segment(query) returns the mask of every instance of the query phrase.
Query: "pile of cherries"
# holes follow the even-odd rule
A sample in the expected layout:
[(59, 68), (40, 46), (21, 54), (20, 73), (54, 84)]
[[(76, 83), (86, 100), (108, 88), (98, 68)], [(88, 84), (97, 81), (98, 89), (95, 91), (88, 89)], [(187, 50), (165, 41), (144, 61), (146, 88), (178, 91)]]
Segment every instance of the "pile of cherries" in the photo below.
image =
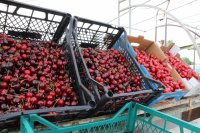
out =
[(175, 56), (171, 56), (173, 55), (169, 52), (165, 52), (165, 55), (169, 58), (169, 62), (171, 66), (172, 65), (180, 75), (182, 78), (187, 78), (185, 79), (189, 80), (193, 77), (199, 80), (200, 78), (200, 76), (195, 72), (186, 64), (177, 57)]
[(164, 91), (165, 93), (177, 91), (175, 90), (180, 89), (184, 89), (185, 87), (183, 83), (179, 80), (175, 80), (171, 75), (171, 70), (167, 67), (167, 63), (163, 62), (165, 61), (160, 60), (155, 56), (150, 53), (146, 53), (146, 52), (142, 50), (140, 51), (139, 49), (135, 48), (134, 51), (136, 52), (137, 56), (136, 58), (139, 64), (142, 64), (147, 70), (153, 78), (160, 81), (165, 85), (166, 89)]
[(82, 53), (85, 61), (90, 73), (91, 77), (98, 82), (106, 87), (107, 87), (107, 89), (112, 91), (112, 92), (117, 94), (126, 93), (143, 90), (142, 89), (141, 80), (139, 76), (137, 76), (133, 69), (130, 67), (125, 57), (118, 51), (114, 49), (102, 50), (98, 49), (86, 48), (87, 49), (82, 49)]
[(48, 41), (36, 42), (38, 41), (21, 40), (17, 40), (10, 38), (4, 34), (0, 34), (0, 114), (5, 114), (5, 113), (23, 110), (29, 110), (43, 108), (59, 107), (68, 106), (73, 106), (78, 105), (78, 98), (76, 94), (73, 90), (72, 84), (72, 80), (66, 70), (68, 69), (69, 63), (65, 58), (63, 52), (58, 44), (53, 42)]

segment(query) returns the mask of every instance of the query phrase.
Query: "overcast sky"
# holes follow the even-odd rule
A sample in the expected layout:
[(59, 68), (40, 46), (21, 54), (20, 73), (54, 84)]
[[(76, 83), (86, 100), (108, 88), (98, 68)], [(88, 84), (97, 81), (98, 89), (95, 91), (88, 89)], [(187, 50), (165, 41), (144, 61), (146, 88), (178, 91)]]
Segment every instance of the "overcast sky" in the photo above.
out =
[[(118, 13), (118, 0), (15, 0), (19, 1), (48, 8), (57, 10), (69, 13), (74, 16), (78, 16), (87, 18), (92, 19), (97, 21), (108, 22), (113, 19), (117, 17)], [(183, 22), (187, 24), (191, 25), (195, 27), (200, 25), (200, 0), (171, 0), (167, 10)], [(140, 29), (148, 32), (143, 32), (136, 30), (132, 30), (131, 35), (137, 36), (138, 35), (144, 35), (148, 39), (155, 40), (155, 31), (154, 29), (155, 25), (155, 21), (156, 10), (147, 8), (137, 8), (132, 11), (132, 28)], [(183, 29), (175, 27), (168, 27), (167, 34), (167, 40), (172, 40), (179, 46), (181, 46), (192, 43), (188, 36)], [(167, 5), (167, 0), (132, 0), (132, 4), (140, 4), (146, 2), (146, 4), (157, 6), (158, 4), (160, 8), (166, 9)], [(157, 39), (160, 40), (164, 39), (165, 36), (164, 31), (165, 33), (164, 27), (158, 29), (157, 35)], [(121, 17), (120, 22), (121, 26), (128, 26), (128, 14)], [(192, 61), (193, 57), (193, 51), (187, 52), (187, 55)], [(121, 4), (121, 9), (128, 6), (128, 0)], [(164, 21), (158, 21), (158, 25), (162, 25), (165, 24)], [(110, 23), (117, 25), (117, 19)], [(169, 23), (178, 25), (169, 21), (167, 22)], [(147, 19), (149, 19), (148, 21), (140, 22)], [(196, 62), (200, 62), (198, 57)], [(162, 15), (157, 18), (162, 18)], [(186, 56), (183, 53), (182, 56)], [(123, 14), (124, 12), (120, 13)], [(127, 31), (128, 33), (128, 28)]]

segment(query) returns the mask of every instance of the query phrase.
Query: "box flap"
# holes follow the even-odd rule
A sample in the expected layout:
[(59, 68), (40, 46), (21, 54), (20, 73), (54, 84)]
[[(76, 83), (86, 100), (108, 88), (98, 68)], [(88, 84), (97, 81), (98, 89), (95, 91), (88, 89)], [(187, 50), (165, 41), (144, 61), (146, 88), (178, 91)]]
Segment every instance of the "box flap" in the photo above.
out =
[(129, 42), (132, 43), (137, 43), (140, 45), (138, 46), (131, 46), (134, 48), (138, 48), (139, 50), (143, 50), (154, 55), (155, 56), (159, 59), (163, 61), (166, 61), (167, 59), (167, 58), (163, 52), (157, 44), (153, 41), (145, 39), (144, 38), (143, 36), (133, 37), (135, 36), (129, 36), (127, 37)]
[(177, 45), (173, 45), (169, 51), (172, 55), (173, 56), (175, 56), (180, 50), (180, 49)]

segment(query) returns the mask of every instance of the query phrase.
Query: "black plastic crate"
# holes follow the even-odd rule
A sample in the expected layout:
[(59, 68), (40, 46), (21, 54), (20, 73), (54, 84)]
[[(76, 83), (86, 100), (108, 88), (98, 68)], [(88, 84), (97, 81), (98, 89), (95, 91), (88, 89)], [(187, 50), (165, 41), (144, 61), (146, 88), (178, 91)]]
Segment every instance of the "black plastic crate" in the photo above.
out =
[[(55, 123), (60, 122), (73, 120), (83, 118), (85, 118), (90, 116), (90, 114), (89, 110), (91, 110), (96, 105), (93, 97), (87, 89), (79, 83), (80, 77), (77, 76), (77, 71), (76, 71), (74, 66), (73, 54), (71, 54), (69, 45), (68, 44), (67, 46), (65, 41), (62, 48), (65, 52), (65, 56), (69, 63), (70, 64), (66, 67), (70, 68), (67, 70), (66, 71), (69, 75), (71, 79), (73, 88), (74, 92), (75, 91), (79, 98), (79, 105), (77, 106), (69, 106), (52, 108), (38, 109), (28, 110), (10, 113), (4, 115), (0, 117), (0, 131), (3, 130), (7, 129), (8, 130), (19, 127), (19, 119), (21, 115), (33, 114), (37, 114)], [(56, 112), (56, 114), (49, 114), (49, 112)]]
[[(91, 93), (85, 88), (80, 81), (80, 77), (78, 75), (77, 67), (74, 61), (75, 58), (70, 45), (65, 45), (68, 43), (65, 37), (64, 32), (69, 32), (69, 24), (71, 19), (71, 15), (69, 14), (42, 8), (13, 1), (0, 1), (0, 7), (6, 7), (0, 9), (0, 33), (4, 33), (8, 35), (12, 38), (19, 39), (19, 40), (24, 39), (32, 40), (37, 41), (51, 41), (60, 42), (61, 47), (65, 54), (66, 59), (70, 62), (68, 68), (70, 69), (67, 71), (71, 77), (73, 81), (73, 88), (76, 92), (80, 99), (79, 100), (80, 105), (78, 106), (61, 107), (57, 108), (41, 109), (30, 110), (26, 111), (22, 111), (6, 114), (0, 117), (0, 131), (7, 129), (19, 127), (19, 116), (29, 114), (36, 113), (40, 115), (45, 117), (54, 122), (63, 121), (80, 118), (87, 117), (89, 112), (88, 110), (92, 109), (95, 105), (94, 99)], [(30, 16), (26, 15), (23, 15), (17, 11), (21, 9), (32, 12)], [(43, 18), (40, 16), (37, 17), (38, 13), (42, 13), (46, 16)], [(48, 112), (57, 112), (56, 115), (46, 113)], [(59, 17), (59, 20), (55, 19)], [(49, 18), (51, 15), (51, 19)]]
[[(130, 48), (129, 50), (126, 37), (126, 33), (124, 29), (120, 27), (114, 27), (110, 25), (103, 23), (85, 19), (76, 16), (71, 24), (72, 29), (72, 34), (69, 34), (71, 43), (73, 47), (74, 52), (76, 59), (77, 66), (79, 66), (79, 72), (81, 79), (82, 83), (88, 88), (94, 96), (97, 104), (97, 108), (93, 111), (95, 112), (109, 113), (117, 111), (121, 107), (127, 102), (131, 101), (138, 102), (145, 105), (149, 103), (153, 99), (159, 96), (165, 87), (160, 82), (147, 78), (141, 70), (137, 62), (131, 53)], [(114, 94), (105, 87), (93, 79), (92, 79), (82, 55), (81, 48), (89, 48), (87, 47), (93, 48), (107, 50), (105, 49), (115, 48), (123, 54), (129, 63), (129, 65), (136, 74), (141, 78), (142, 86), (142, 91), (133, 92), (129, 93), (118, 94)], [(156, 89), (152, 86), (152, 81), (158, 85)], [(103, 90), (103, 94), (98, 93)]]

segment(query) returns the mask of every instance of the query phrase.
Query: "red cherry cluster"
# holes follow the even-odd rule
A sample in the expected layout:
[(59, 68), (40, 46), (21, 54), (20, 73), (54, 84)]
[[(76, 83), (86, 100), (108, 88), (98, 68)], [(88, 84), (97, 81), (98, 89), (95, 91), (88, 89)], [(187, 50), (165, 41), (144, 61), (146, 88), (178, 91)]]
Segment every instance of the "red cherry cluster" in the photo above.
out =
[(139, 64), (142, 64), (147, 70), (153, 78), (160, 81), (165, 85), (166, 89), (164, 91), (165, 93), (172, 92), (173, 92), (178, 89), (184, 89), (184, 85), (183, 84), (180, 80), (176, 81), (171, 75), (171, 71), (170, 70), (167, 66), (166, 63), (160, 60), (155, 56), (150, 53), (146, 53), (145, 51), (141, 50), (141, 51), (136, 48), (133, 50), (136, 52), (137, 56), (136, 58)]
[(28, 110), (42, 108), (58, 107), (67, 106), (73, 106), (78, 104), (78, 99), (76, 93), (73, 91), (70, 76), (65, 71), (65, 70), (69, 64), (67, 60), (65, 60), (64, 53), (58, 44), (53, 42), (47, 41), (40, 42), (24, 40), (17, 40), (10, 38), (4, 34), (0, 34), (0, 113), (4, 113), (21, 110)]
[(131, 70), (131, 69), (124, 56), (118, 51), (114, 49), (103, 50), (88, 48), (86, 49), (82, 49), (82, 53), (92, 78), (94, 79), (101, 84), (107, 87), (107, 89), (113, 91), (111, 92), (119, 94), (123, 93), (127, 93), (135, 91), (139, 91), (141, 90), (141, 86), (140, 77), (135, 75), (134, 70)]
[(196, 73), (187, 65), (181, 61), (178, 57), (170, 55), (172, 54), (168, 52), (165, 52), (165, 55), (169, 58), (169, 62), (171, 66), (172, 65), (180, 75), (182, 78), (185, 78), (189, 80), (193, 77), (197, 79), (200, 79), (200, 76)]

